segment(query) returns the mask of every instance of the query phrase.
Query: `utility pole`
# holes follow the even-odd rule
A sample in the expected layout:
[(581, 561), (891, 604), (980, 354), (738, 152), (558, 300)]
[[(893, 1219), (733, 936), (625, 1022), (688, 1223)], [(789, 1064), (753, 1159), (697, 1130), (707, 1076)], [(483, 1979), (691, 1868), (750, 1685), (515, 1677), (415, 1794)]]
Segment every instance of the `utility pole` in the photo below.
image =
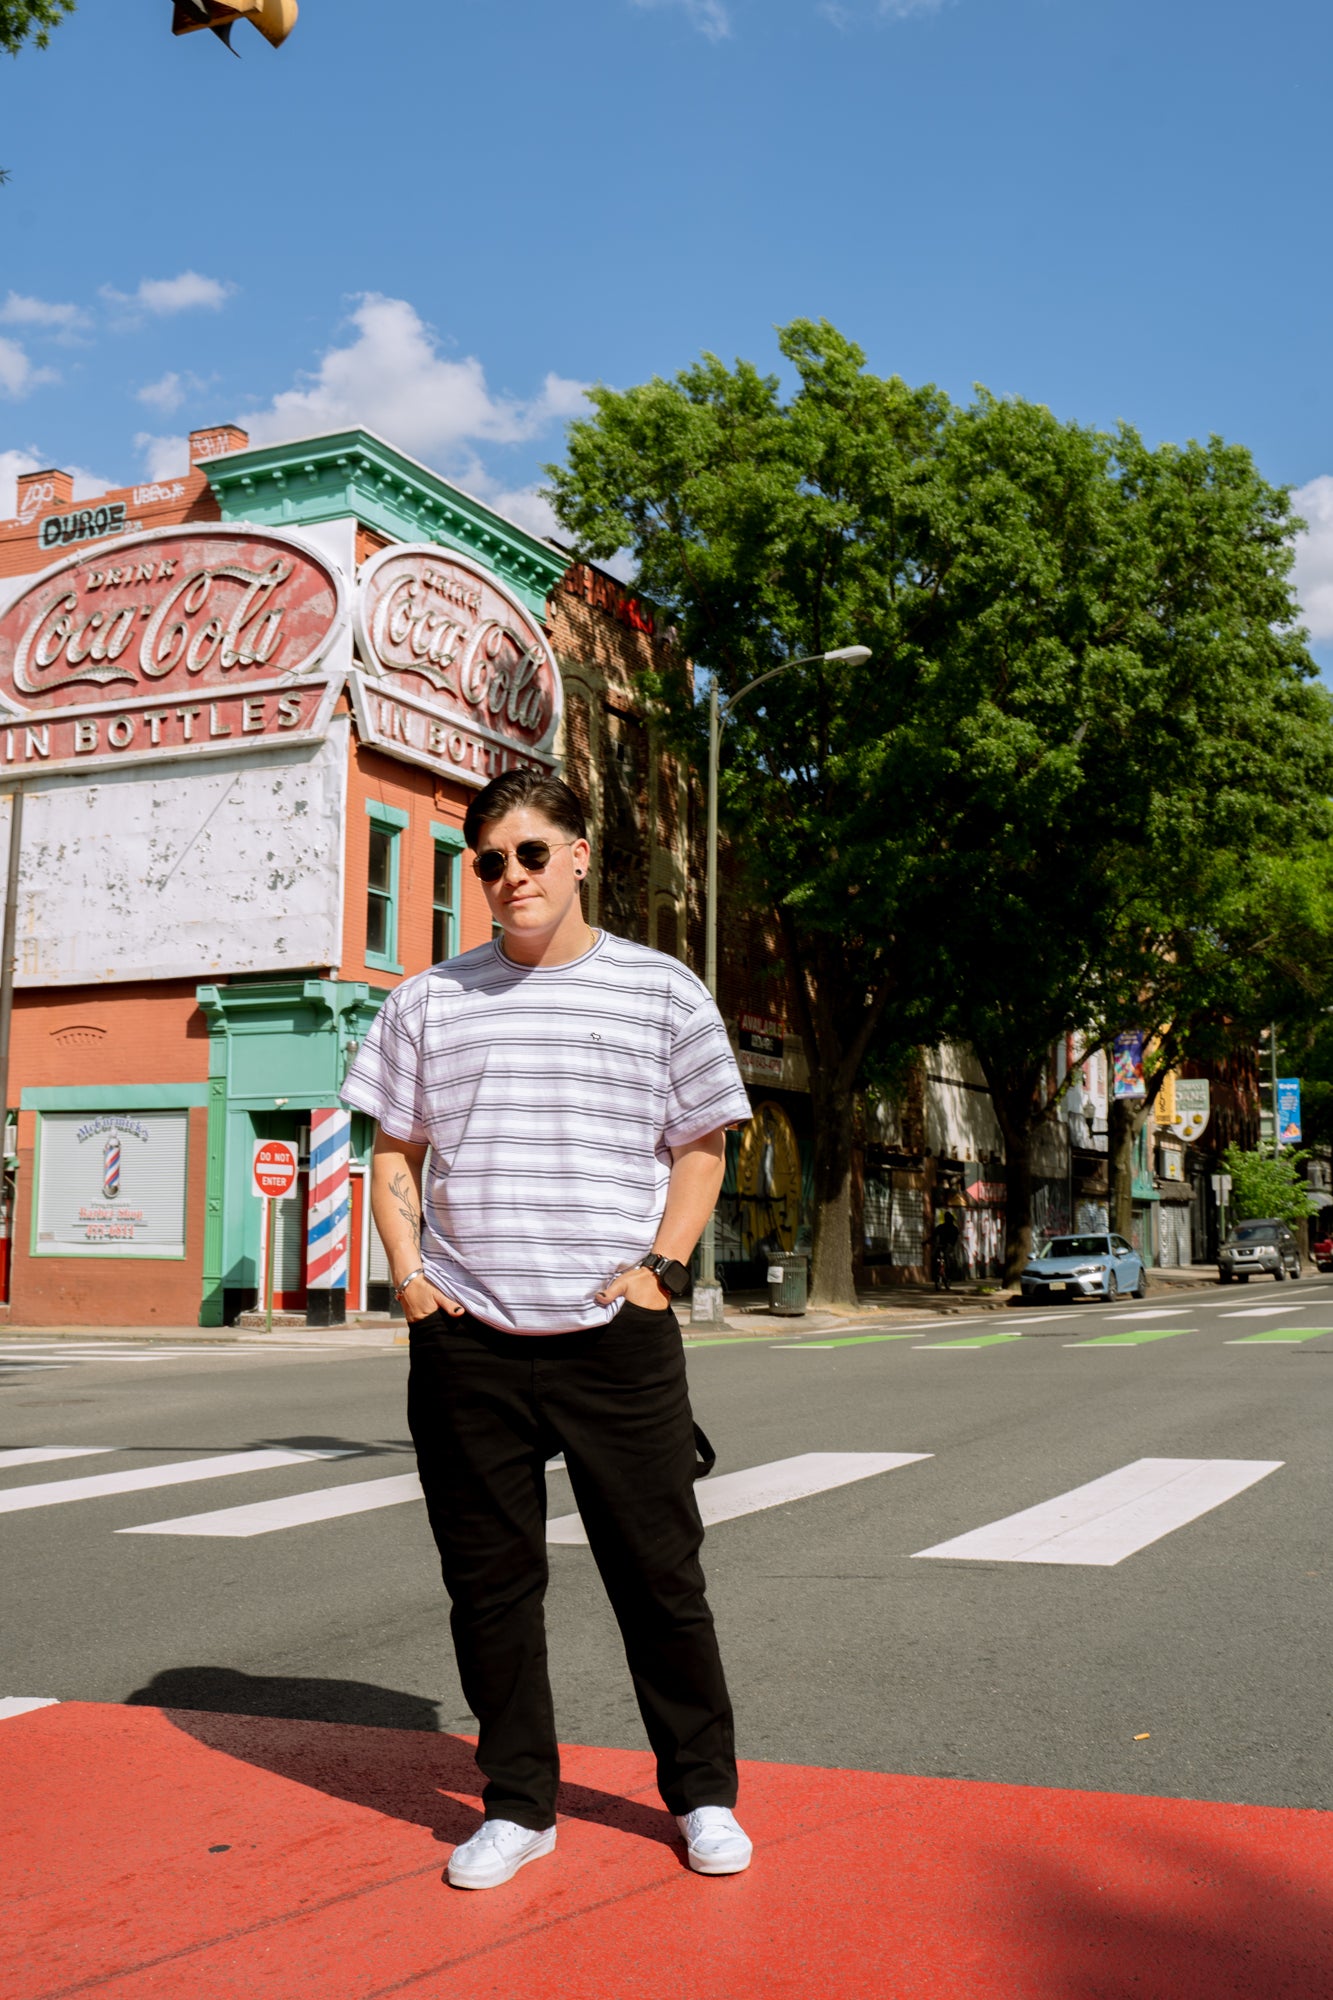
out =
[(1278, 1047), (1275, 1023), (1270, 1025), (1270, 1090), (1272, 1115), (1273, 1151), (1275, 1161), (1280, 1156), (1281, 1146), (1278, 1101)]

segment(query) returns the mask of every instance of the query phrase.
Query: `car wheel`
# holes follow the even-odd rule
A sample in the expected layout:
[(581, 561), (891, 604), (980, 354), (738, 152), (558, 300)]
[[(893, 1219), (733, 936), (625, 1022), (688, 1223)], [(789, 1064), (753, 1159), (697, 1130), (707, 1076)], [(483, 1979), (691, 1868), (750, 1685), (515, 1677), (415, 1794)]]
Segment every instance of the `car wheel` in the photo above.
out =
[(1119, 1295), (1118, 1281), (1114, 1272), (1108, 1273), (1105, 1296), (1108, 1302), (1116, 1300)]
[(1275, 1281), (1280, 1283), (1285, 1281), (1288, 1275), (1285, 1264), (1280, 1260), (1278, 1266), (1274, 1274)]
[(1146, 1298), (1146, 1270), (1141, 1266), (1137, 1285), (1132, 1289), (1130, 1296), (1138, 1301)]
[(1233, 1280), (1233, 1274), (1229, 1271), (1219, 1270), (1219, 1283), (1224, 1284), (1230, 1284)]

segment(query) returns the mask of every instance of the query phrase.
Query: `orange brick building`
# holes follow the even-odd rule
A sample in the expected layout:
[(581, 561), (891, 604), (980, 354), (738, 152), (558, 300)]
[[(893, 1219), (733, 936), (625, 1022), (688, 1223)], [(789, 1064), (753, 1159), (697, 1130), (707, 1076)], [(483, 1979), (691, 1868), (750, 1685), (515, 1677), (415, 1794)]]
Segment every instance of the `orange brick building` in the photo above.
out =
[[(621, 588), (478, 502), (361, 429), (254, 450), (233, 425), (193, 434), (187, 475), (74, 503), (69, 475), (49, 470), (20, 479), (17, 517), (0, 525), (0, 790), (24, 792), (21, 843), (6, 1191), (11, 1250), (8, 1312), (14, 1324), (228, 1324), (264, 1292), (264, 1229), (250, 1170), (255, 1142), (284, 1137), (309, 1161), (312, 1114), (336, 1110), (344, 1068), (379, 1004), (398, 980), (489, 935), (487, 906), (463, 857), (462, 820), (477, 787), (516, 763), (556, 768), (572, 721), (571, 774), (610, 839), (595, 843), (589, 917), (684, 957), (696, 921), (687, 863), (689, 796), (682, 772), (654, 746), (634, 707), (634, 676), (667, 638)], [(365, 1200), (369, 1121), (351, 1118), (343, 1269), (320, 1314), (384, 1303), (388, 1287)], [(329, 1220), (307, 1175), (276, 1211), (273, 1286), (280, 1305), (322, 1304), (307, 1288), (311, 1244)]]

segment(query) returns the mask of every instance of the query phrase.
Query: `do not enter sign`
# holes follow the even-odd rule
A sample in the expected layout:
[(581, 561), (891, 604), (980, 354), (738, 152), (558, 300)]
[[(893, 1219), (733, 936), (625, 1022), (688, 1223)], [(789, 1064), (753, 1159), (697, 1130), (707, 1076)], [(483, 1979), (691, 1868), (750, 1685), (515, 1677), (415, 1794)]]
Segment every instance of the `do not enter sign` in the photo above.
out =
[(270, 1139), (256, 1142), (253, 1165), (254, 1188), (257, 1194), (270, 1199), (278, 1199), (288, 1195), (295, 1185), (298, 1173), (298, 1157), (295, 1147), (287, 1141)]

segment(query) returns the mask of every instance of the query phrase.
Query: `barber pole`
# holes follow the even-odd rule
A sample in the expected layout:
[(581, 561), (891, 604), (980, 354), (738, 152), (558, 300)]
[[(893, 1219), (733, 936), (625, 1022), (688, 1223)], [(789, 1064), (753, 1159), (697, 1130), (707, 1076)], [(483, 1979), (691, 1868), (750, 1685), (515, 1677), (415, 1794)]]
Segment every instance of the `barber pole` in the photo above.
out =
[(306, 1282), (308, 1290), (347, 1290), (349, 1279), (350, 1179), (351, 1113), (337, 1108), (312, 1110), (307, 1215), (307, 1263)]

